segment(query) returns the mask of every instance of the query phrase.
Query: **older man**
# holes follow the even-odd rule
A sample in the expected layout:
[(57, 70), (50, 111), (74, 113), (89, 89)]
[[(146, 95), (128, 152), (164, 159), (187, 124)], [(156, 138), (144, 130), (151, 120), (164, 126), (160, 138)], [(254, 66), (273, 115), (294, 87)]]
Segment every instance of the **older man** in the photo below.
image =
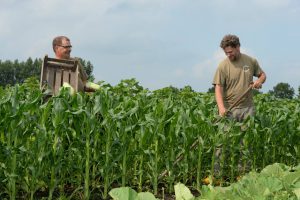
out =
[(54, 38), (52, 43), (54, 54), (55, 52), (55, 57), (58, 59), (65, 59), (74, 60), (78, 60), (78, 62), (80, 74), (81, 79), (84, 85), (84, 91), (89, 92), (93, 92), (96, 90), (100, 89), (100, 86), (94, 83), (88, 81), (88, 76), (84, 70), (84, 69), (79, 60), (77, 59), (79, 58), (72, 58), (70, 54), (71, 54), (72, 46), (69, 38), (65, 36), (58, 36)]

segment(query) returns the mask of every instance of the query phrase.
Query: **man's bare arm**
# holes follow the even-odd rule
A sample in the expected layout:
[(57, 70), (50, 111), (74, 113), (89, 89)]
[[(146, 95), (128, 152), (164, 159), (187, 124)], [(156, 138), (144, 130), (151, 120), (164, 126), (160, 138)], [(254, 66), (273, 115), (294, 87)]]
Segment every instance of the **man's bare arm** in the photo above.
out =
[(219, 115), (224, 116), (226, 112), (226, 111), (223, 100), (223, 88), (222, 86), (217, 84), (216, 86), (215, 84), (215, 96), (218, 107), (219, 113)]
[(253, 84), (253, 88), (258, 89), (260, 89), (261, 88), (263, 83), (265, 82), (266, 78), (266, 74), (263, 72), (259, 74), (258, 78)]

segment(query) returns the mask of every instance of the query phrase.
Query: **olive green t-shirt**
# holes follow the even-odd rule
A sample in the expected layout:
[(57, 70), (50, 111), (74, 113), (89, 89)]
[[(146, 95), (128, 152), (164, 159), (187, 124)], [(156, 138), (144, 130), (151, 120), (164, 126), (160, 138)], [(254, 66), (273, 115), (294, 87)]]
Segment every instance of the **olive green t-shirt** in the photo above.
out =
[[(244, 54), (241, 54), (240, 58), (234, 61), (231, 61), (227, 58), (222, 61), (219, 65), (215, 74), (213, 81), (213, 85), (220, 85), (223, 89), (223, 95), (224, 105), (227, 110), (247, 89), (253, 81), (253, 76), (259, 77), (257, 76), (263, 72), (258, 63), (256, 59)], [(253, 96), (251, 91), (241, 101), (239, 105), (235, 107), (240, 108), (248, 107), (253, 105)]]

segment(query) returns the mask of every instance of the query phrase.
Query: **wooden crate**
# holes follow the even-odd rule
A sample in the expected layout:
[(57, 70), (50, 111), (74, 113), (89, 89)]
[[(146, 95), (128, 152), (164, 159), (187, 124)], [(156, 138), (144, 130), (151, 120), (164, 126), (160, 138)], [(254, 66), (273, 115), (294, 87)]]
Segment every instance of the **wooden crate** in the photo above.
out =
[(63, 84), (65, 82), (69, 83), (74, 89), (75, 93), (76, 92), (84, 91), (84, 84), (86, 80), (86, 75), (82, 68), (77, 59), (73, 59), (67, 60), (62, 59), (50, 58), (46, 55), (43, 60), (42, 67), (41, 71), (40, 86), (42, 90), (50, 89), (52, 95), (54, 95), (58, 94), (60, 88)]

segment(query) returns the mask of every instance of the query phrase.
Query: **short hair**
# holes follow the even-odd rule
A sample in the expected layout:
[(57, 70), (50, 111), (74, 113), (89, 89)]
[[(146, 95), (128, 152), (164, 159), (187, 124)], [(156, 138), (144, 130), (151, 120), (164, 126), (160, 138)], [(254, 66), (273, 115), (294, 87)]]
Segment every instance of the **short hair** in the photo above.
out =
[(238, 37), (235, 35), (227, 34), (229, 35), (225, 35), (222, 40), (220, 44), (220, 46), (223, 50), (224, 49), (229, 46), (235, 48), (239, 46), (240, 46), (240, 42)]
[(52, 43), (53, 49), (54, 53), (55, 52), (55, 48), (57, 45), (61, 45), (62, 44), (62, 40), (64, 40), (64, 39), (68, 41), (70, 41), (70, 39), (68, 37), (64, 36), (58, 36), (54, 38)]

